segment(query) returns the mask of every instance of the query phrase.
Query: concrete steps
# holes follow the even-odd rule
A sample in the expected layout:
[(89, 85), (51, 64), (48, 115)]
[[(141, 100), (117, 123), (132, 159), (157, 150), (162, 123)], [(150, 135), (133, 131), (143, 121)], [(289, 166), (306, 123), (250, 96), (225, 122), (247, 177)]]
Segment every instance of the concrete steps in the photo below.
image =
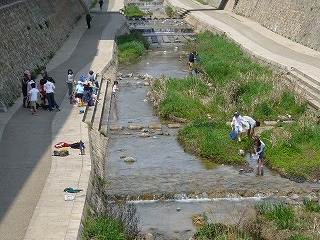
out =
[(186, 17), (186, 16), (190, 11), (186, 9), (182, 8), (181, 8), (177, 11), (176, 15), (180, 18), (182, 18)]
[(320, 109), (320, 83), (315, 79), (314, 79), (300, 71), (298, 69), (292, 68), (291, 70), (285, 77), (291, 84), (295, 84), (296, 91), (300, 93), (306, 100), (310, 106), (318, 110)]

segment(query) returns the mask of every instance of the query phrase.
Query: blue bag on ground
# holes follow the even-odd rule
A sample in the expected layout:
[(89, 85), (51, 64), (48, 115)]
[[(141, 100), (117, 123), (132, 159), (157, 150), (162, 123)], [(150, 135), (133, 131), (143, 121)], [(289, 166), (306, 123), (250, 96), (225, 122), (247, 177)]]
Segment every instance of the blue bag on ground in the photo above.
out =
[(235, 131), (231, 131), (233, 132), (229, 132), (231, 133), (229, 134), (232, 140), (236, 140), (237, 138), (237, 132)]

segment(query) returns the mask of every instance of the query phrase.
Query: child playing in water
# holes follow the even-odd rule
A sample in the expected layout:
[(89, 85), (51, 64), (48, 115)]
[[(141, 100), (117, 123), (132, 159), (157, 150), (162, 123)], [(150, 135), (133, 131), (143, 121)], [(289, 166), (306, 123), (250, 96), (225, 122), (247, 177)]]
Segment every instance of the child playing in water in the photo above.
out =
[(117, 97), (117, 90), (119, 89), (118, 86), (118, 81), (114, 81), (114, 83), (112, 89), (112, 96), (114, 97), (114, 101), (116, 101)]

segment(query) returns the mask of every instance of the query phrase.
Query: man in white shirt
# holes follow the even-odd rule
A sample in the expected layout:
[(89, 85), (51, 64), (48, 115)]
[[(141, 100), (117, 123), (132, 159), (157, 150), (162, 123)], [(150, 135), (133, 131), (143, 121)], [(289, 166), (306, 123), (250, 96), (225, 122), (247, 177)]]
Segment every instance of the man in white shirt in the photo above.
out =
[(33, 115), (38, 115), (37, 112), (36, 103), (37, 105), (39, 91), (36, 87), (36, 85), (33, 81), (33, 83), (31, 83), (31, 89), (28, 94), (29, 96), (30, 103), (31, 109)]
[(251, 117), (247, 116), (243, 116), (242, 118), (242, 122), (245, 127), (247, 131), (247, 135), (249, 138), (249, 134), (252, 138), (254, 135), (254, 131), (255, 127), (256, 127), (260, 126), (260, 122), (255, 120)]
[(47, 96), (49, 106), (48, 111), (52, 111), (53, 106), (54, 107), (59, 111), (60, 111), (59, 105), (56, 102), (54, 98), (54, 94), (55, 86), (52, 81), (51, 82), (49, 78), (48, 81), (44, 84), (44, 88), (46, 92), (46, 98)]

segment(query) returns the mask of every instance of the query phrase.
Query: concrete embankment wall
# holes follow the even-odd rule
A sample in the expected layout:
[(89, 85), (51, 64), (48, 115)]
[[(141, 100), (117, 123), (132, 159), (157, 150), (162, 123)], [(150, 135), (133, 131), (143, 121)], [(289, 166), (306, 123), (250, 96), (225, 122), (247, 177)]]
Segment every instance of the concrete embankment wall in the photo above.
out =
[[(107, 200), (105, 197), (104, 190), (107, 183), (105, 179), (105, 165), (106, 153), (108, 142), (108, 137), (106, 137), (107, 129), (107, 125), (111, 100), (112, 83), (116, 77), (118, 64), (118, 60), (116, 52), (117, 48), (115, 42), (113, 45), (113, 52), (111, 60), (103, 68), (98, 71), (101, 73), (101, 78), (104, 78), (104, 85), (107, 88), (102, 92), (103, 94), (99, 97), (104, 104), (98, 104), (96, 105), (93, 122), (89, 120), (91, 117), (86, 118), (84, 122), (92, 122), (92, 128), (89, 132), (89, 143), (91, 158), (91, 168), (90, 177), (88, 180), (88, 185), (84, 209), (82, 214), (81, 223), (78, 233), (78, 240), (82, 239), (84, 229), (84, 225), (88, 212), (94, 215), (104, 212)], [(115, 34), (115, 37), (129, 32), (128, 24), (125, 22), (123, 26), (118, 29)], [(106, 81), (110, 81), (107, 86)]]
[[(22, 0), (0, 7), (0, 19), (1, 23), (0, 28), (0, 67), (1, 71), (0, 90), (0, 105), (5, 104), (7, 107), (13, 104), (16, 99), (21, 93), (20, 80), (23, 74), (24, 69), (34, 70), (47, 63), (61, 46), (67, 38), (70, 31), (75, 22), (84, 16), (84, 9), (78, 0)], [(84, 0), (88, 5), (91, 0)]]
[[(226, 11), (231, 11), (239, 15), (243, 16), (261, 24), (263, 26), (278, 34), (283, 36), (291, 40), (306, 46), (315, 50), (320, 51), (320, 1), (316, 0), (238, 0), (229, 0), (225, 8)], [(208, 0), (209, 4), (217, 8), (222, 0)]]

